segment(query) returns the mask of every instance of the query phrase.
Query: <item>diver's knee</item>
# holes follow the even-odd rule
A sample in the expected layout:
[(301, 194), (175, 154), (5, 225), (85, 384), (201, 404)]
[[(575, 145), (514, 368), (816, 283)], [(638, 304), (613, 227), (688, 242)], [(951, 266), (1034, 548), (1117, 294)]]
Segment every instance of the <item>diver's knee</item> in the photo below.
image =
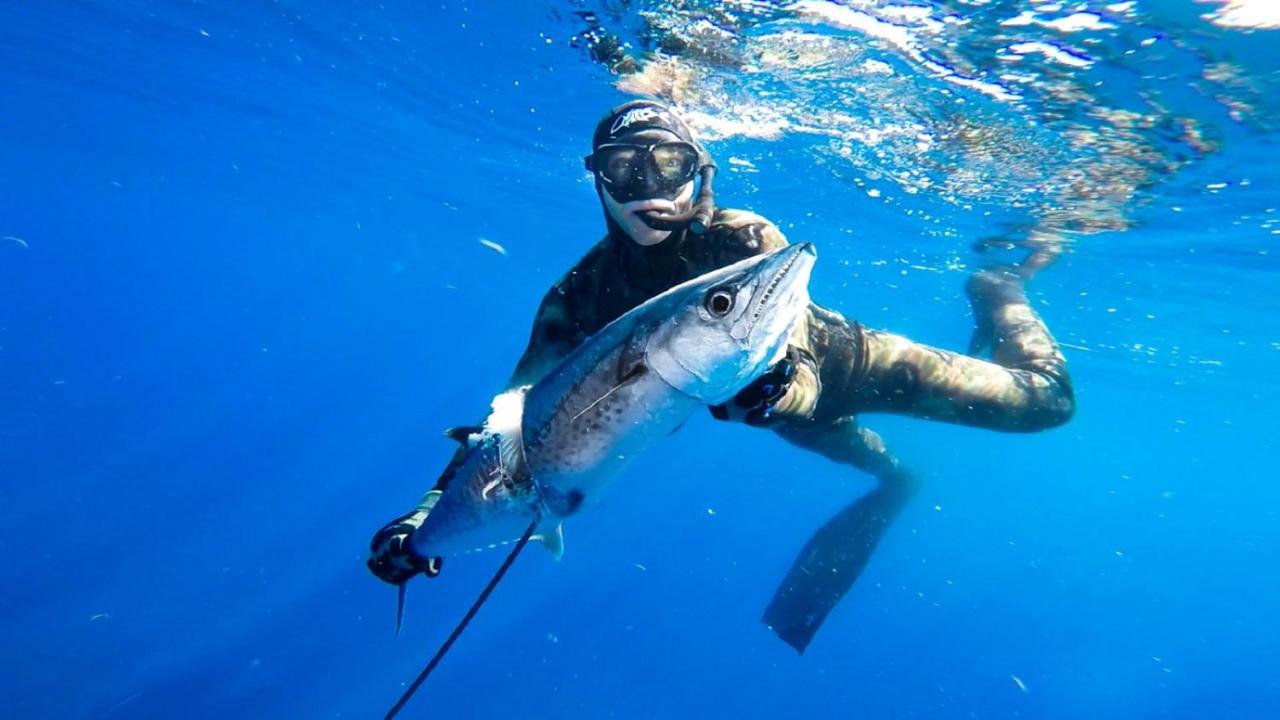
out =
[(1060, 398), (1054, 413), (1051, 418), (1051, 427), (1057, 427), (1065, 424), (1073, 418), (1076, 411), (1076, 404), (1073, 396), (1068, 394)]
[(1062, 426), (1072, 419), (1076, 410), (1076, 405), (1073, 395), (1068, 392), (1048, 399), (1029, 414), (1023, 428), (1028, 431), (1039, 431), (1052, 429)]
[(923, 484), (922, 479), (917, 474), (897, 465), (889, 472), (883, 473), (877, 478), (883, 491), (905, 501), (917, 495)]

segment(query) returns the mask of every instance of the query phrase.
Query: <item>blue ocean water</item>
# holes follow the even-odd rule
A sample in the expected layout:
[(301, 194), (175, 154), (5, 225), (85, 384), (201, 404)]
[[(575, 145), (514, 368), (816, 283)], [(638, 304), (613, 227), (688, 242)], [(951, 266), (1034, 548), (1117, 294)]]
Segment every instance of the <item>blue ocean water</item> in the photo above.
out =
[[(531, 547), (407, 711), (405, 717), (660, 718), (693, 717), (1280, 718), (1280, 584), (1276, 440), (1280, 169), (1277, 31), (1210, 22), (1199, 3), (733, 3), (736, 25), (702, 3), (86, 2), (0, 4), (0, 294), (0, 712), (11, 718), (373, 718), (385, 711), (450, 630), (502, 558), (496, 554), (452, 561), (441, 579), (412, 583), (403, 634), (393, 638), (395, 595), (363, 566), (370, 533), (417, 501), (453, 450), (440, 430), (476, 419), (521, 353), (539, 297), (604, 231), (598, 201), (580, 162), (596, 118), (641, 87), (592, 59), (592, 32), (614, 32), (642, 61), (697, 69), (659, 92), (692, 116), (721, 165), (719, 204), (756, 210), (819, 250), (813, 298), (865, 323), (961, 350), (972, 327), (962, 289), (967, 272), (992, 258), (970, 249), (977, 239), (1060, 228), (1070, 248), (1031, 284), (1033, 299), (1067, 351), (1080, 405), (1073, 422), (1049, 433), (1010, 435), (891, 417), (864, 417), (926, 483), (803, 657), (759, 624), (762, 609), (810, 531), (871, 483), (754, 429), (699, 418), (634, 465), (601, 502), (569, 523), (562, 562)], [(738, 52), (665, 55), (645, 27)]]

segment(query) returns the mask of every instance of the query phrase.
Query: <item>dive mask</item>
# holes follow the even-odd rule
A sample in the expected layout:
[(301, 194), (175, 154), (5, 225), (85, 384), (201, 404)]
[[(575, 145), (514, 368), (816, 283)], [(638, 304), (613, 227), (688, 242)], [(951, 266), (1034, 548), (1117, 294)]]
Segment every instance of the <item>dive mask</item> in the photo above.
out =
[(684, 186), (693, 180), (698, 170), (700, 154), (695, 145), (682, 141), (667, 141), (648, 145), (621, 143), (608, 143), (598, 146), (593, 153), (585, 158), (586, 168), (596, 174), (604, 187), (616, 201), (623, 203), (635, 200), (659, 197), (671, 199), (677, 196)]

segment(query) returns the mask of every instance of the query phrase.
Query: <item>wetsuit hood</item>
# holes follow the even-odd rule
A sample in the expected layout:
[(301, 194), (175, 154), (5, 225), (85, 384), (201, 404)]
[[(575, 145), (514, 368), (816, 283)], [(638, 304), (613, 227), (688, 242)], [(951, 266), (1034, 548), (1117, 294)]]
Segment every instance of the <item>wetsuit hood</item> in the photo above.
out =
[(705, 150), (695, 137), (688, 125), (667, 107), (657, 102), (646, 100), (634, 100), (614, 107), (599, 121), (593, 134), (592, 151), (605, 144), (624, 141), (626, 137), (644, 130), (657, 129), (667, 131), (698, 149), (700, 156), (700, 165), (709, 163), (710, 159)]

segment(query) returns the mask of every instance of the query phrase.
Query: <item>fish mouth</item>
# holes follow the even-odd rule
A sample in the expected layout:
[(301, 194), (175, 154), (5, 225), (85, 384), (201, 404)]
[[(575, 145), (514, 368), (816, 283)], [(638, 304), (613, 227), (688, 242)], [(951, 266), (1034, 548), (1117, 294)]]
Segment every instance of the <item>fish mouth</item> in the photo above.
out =
[(747, 319), (742, 337), (746, 339), (754, 331), (770, 302), (781, 289), (789, 289), (791, 284), (783, 285), (783, 281), (793, 274), (802, 259), (807, 259), (810, 267), (816, 258), (816, 250), (810, 242), (794, 245), (778, 252), (778, 256), (767, 262), (771, 264), (782, 264), (774, 271), (773, 276), (763, 290), (754, 301)]

